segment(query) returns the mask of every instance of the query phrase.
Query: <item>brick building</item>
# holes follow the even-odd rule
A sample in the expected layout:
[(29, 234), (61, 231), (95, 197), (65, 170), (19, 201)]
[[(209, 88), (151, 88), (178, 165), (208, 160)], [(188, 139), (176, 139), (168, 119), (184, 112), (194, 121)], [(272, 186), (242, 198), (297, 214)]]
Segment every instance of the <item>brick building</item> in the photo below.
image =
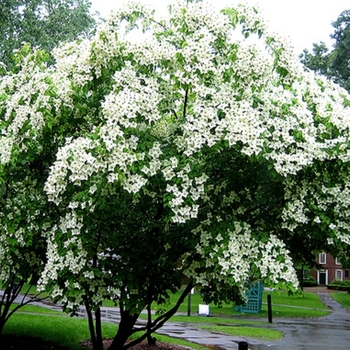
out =
[(316, 260), (317, 263), (323, 267), (318, 270), (315, 269), (311, 271), (313, 276), (319, 285), (326, 285), (330, 283), (335, 279), (340, 280), (350, 280), (349, 273), (350, 275), (349, 269), (343, 269), (341, 264), (338, 259), (333, 257), (331, 254), (322, 252), (317, 255)]

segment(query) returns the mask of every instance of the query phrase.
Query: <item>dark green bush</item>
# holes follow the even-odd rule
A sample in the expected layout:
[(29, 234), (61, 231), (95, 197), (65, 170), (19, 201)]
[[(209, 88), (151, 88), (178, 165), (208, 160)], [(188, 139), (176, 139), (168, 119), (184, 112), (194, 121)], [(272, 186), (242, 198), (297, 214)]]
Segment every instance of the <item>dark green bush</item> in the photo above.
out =
[[(310, 287), (317, 286), (317, 282), (309, 270), (299, 271), (297, 269), (298, 277), (300, 282), (300, 284), (302, 279), (303, 286), (306, 287)], [(303, 273), (303, 277), (301, 277), (301, 274)]]
[(336, 280), (336, 279), (331, 282), (326, 286), (331, 289), (344, 290), (349, 290), (350, 288), (350, 280), (340, 281), (342, 280)]

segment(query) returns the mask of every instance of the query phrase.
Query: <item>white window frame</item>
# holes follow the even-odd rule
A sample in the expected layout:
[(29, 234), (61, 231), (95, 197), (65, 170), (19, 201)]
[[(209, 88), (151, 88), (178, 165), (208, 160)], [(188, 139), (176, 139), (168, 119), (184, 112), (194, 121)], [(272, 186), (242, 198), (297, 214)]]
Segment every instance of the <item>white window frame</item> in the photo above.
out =
[[(343, 271), (341, 270), (336, 270), (335, 273), (335, 278), (338, 280), (342, 281), (343, 279)], [(337, 275), (339, 274), (340, 276)]]
[(326, 264), (327, 259), (326, 258), (326, 253), (322, 252), (324, 253), (320, 253), (319, 256), (319, 264)]
[(335, 264), (337, 265), (341, 265), (341, 263), (338, 259), (337, 257), (335, 260)]

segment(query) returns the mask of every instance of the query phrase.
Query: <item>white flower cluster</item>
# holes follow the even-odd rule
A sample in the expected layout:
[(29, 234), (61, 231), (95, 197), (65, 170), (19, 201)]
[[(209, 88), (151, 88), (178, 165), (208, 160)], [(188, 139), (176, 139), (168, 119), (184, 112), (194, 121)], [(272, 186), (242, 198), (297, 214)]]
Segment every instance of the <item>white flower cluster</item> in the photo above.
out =
[(253, 32), (257, 32), (260, 31), (261, 33), (265, 33), (268, 29), (265, 20), (261, 15), (261, 11), (260, 11), (259, 7), (255, 6), (253, 7), (240, 4), (240, 5), (237, 6), (237, 11), (238, 17), (244, 25), (245, 29), (249, 30)]
[(28, 267), (38, 268), (42, 263), (41, 258), (44, 258), (44, 241), (43, 237), (49, 228), (49, 222), (42, 217), (42, 213), (39, 209), (33, 210), (32, 204), (37, 203), (39, 208), (43, 203), (42, 193), (37, 191), (36, 183), (29, 178), (10, 184), (6, 190), (8, 191), (5, 195), (1, 192), (2, 207), (0, 213), (0, 267), (0, 282), (5, 284), (15, 276), (17, 279), (28, 277), (24, 274), (28, 271)]
[(124, 39), (125, 41), (125, 34), (132, 28), (135, 23), (130, 25), (128, 21), (132, 17), (136, 19), (137, 16), (141, 16), (140, 20), (142, 21), (142, 26), (146, 28), (150, 25), (150, 21), (153, 17), (153, 11), (147, 7), (135, 2), (130, 2), (122, 7), (113, 9), (107, 21), (99, 26), (92, 44), (91, 51), (91, 64), (97, 77), (100, 77), (102, 73), (102, 69), (108, 67), (110, 63), (114, 58), (119, 56), (125, 46)]
[(332, 233), (328, 236), (327, 244), (334, 244), (338, 241), (350, 244), (350, 239), (349, 234), (350, 226), (348, 220), (350, 213), (350, 187), (347, 174), (345, 172), (342, 177), (335, 173), (336, 179), (332, 178), (332, 174), (329, 168), (316, 174), (313, 181), (307, 180), (299, 181), (295, 179), (291, 179), (287, 182), (285, 195), (286, 205), (283, 212), (284, 227), (292, 232), (300, 227), (310, 227), (310, 231), (315, 229), (314, 224), (323, 227), (323, 236), (327, 230)]
[(82, 137), (70, 142), (68, 141), (66, 146), (59, 149), (56, 157), (56, 161), (51, 170), (51, 174), (45, 185), (45, 190), (50, 200), (58, 204), (60, 203), (62, 194), (66, 189), (68, 182), (72, 182), (73, 184), (78, 185), (83, 181), (88, 179), (93, 173), (98, 171), (101, 166), (91, 154), (89, 150), (93, 149), (94, 143), (90, 140)]
[(33, 54), (29, 55), (23, 60), (22, 69), (17, 75), (8, 75), (2, 78), (0, 82), (0, 112), (3, 122), (6, 127), (2, 127), (0, 138), (0, 164), (5, 164), (10, 161), (14, 147), (19, 148), (20, 152), (27, 153), (29, 143), (31, 148), (35, 145), (39, 153), (41, 148), (40, 138), (42, 130), (46, 123), (43, 111), (51, 107), (50, 103), (55, 99), (50, 92), (51, 85), (49, 81), (49, 73), (40, 66), (34, 65), (36, 52), (35, 50)]
[[(62, 271), (68, 274), (71, 274), (78, 277), (87, 264), (87, 258), (88, 254), (84, 248), (81, 236), (81, 231), (83, 227), (82, 222), (73, 211), (62, 218), (58, 226), (54, 226), (48, 235), (47, 244), (48, 244), (47, 251), (47, 262), (39, 282), (40, 289), (45, 289), (45, 286), (51, 282), (49, 281), (56, 281)], [(55, 234), (59, 233), (64, 236), (62, 250), (57, 246)], [(61, 250), (65, 251), (64, 255)]]
[(298, 281), (289, 252), (286, 248), (284, 243), (276, 237), (272, 235), (266, 243), (260, 241), (255, 238), (248, 224), (241, 222), (233, 222), (231, 228), (217, 233), (215, 229), (211, 232), (199, 227), (194, 231), (200, 235), (200, 241), (196, 248), (196, 253), (202, 257), (202, 265), (196, 261), (188, 267), (184, 274), (195, 279), (198, 284), (205, 286), (209, 284), (211, 280), (221, 281), (230, 285), (235, 284), (239, 285), (244, 281), (249, 281), (259, 279), (263, 280), (266, 285), (289, 284), (291, 288), (298, 289)]
[(104, 116), (107, 120), (107, 124), (112, 124), (117, 123), (122, 127), (128, 128), (130, 127), (137, 128), (137, 115), (141, 115), (148, 123), (158, 121), (161, 117), (158, 110), (159, 98), (157, 94), (157, 81), (149, 77), (141, 75), (135, 71), (129, 62), (126, 62), (126, 66), (122, 70), (115, 73), (113, 79), (115, 82), (114, 91), (106, 97), (105, 102), (102, 104)]
[(55, 59), (56, 63), (57, 70), (60, 74), (59, 80), (63, 83), (68, 79), (74, 82), (74, 85), (79, 86), (83, 86), (89, 81), (93, 79), (90, 73), (91, 68), (90, 57), (91, 51), (90, 44), (88, 40), (83, 40), (81, 41), (73, 42), (65, 44), (58, 48), (54, 49), (52, 53)]

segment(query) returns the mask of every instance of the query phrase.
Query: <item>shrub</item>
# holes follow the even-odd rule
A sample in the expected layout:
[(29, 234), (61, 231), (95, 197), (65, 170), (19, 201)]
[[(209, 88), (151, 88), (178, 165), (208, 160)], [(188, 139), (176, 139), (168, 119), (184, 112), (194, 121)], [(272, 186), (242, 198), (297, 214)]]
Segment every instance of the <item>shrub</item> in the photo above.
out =
[(350, 280), (347, 280), (343, 281), (335, 279), (329, 284), (326, 286), (330, 289), (343, 290), (350, 290)]

